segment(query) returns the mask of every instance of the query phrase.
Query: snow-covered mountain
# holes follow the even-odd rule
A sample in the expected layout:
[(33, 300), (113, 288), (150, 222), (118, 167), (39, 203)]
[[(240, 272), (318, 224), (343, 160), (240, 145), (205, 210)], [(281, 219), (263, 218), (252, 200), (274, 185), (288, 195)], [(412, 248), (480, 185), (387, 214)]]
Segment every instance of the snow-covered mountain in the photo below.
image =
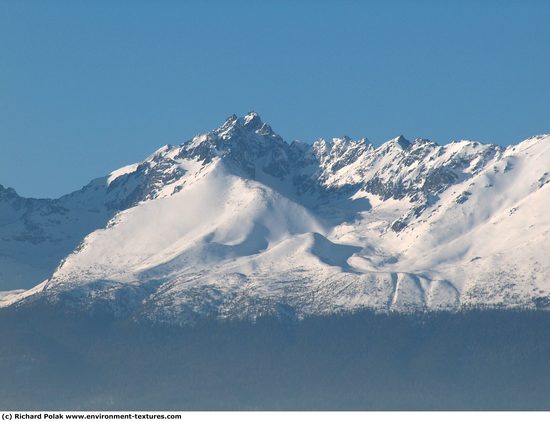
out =
[(242, 117), (231, 116), (220, 128), (177, 146), (165, 146), (140, 163), (125, 167), (90, 183), (81, 190), (55, 200), (22, 199), (11, 189), (0, 188), (0, 289), (31, 289), (0, 293), (0, 306), (18, 306), (40, 300), (80, 309), (107, 309), (118, 315), (141, 317), (162, 321), (185, 321), (205, 316), (251, 318), (269, 313), (299, 316), (372, 308), (380, 311), (457, 310), (480, 306), (544, 308), (550, 305), (550, 212), (550, 135), (538, 136), (506, 148), (466, 140), (443, 145), (422, 139), (411, 142), (400, 136), (376, 148), (365, 139), (355, 141), (346, 137), (309, 143), (283, 141), (255, 112)]

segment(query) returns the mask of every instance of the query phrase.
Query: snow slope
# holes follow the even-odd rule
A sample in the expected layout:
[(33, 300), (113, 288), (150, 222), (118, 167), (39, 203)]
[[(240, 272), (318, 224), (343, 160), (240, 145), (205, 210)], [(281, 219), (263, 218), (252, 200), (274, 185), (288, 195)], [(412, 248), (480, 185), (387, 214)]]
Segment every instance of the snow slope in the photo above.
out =
[[(1, 243), (2, 283), (9, 288), (28, 288), (31, 280), (43, 283), (31, 290), (0, 295), (0, 306), (18, 306), (44, 300), (84, 309), (108, 309), (116, 314), (168, 321), (186, 321), (205, 316), (251, 318), (266, 314), (301, 316), (370, 308), (382, 311), (457, 310), (480, 306), (544, 308), (550, 305), (550, 247), (546, 241), (550, 225), (550, 212), (550, 136), (539, 136), (506, 148), (466, 140), (441, 146), (427, 140), (408, 141), (400, 136), (376, 148), (365, 139), (354, 141), (346, 137), (309, 143), (286, 143), (254, 112), (242, 117), (231, 116), (220, 128), (177, 146), (165, 146), (140, 163), (124, 167), (70, 195), (39, 204), (51, 211), (47, 214), (31, 200), (19, 198), (12, 190), (0, 190), (2, 242), (19, 245), (20, 251), (8, 256), (9, 247)], [(33, 219), (35, 233), (46, 233), (41, 239), (24, 237), (26, 220)], [(15, 269), (4, 264), (9, 258), (21, 264)], [(54, 225), (46, 216), (53, 215), (60, 221)]]

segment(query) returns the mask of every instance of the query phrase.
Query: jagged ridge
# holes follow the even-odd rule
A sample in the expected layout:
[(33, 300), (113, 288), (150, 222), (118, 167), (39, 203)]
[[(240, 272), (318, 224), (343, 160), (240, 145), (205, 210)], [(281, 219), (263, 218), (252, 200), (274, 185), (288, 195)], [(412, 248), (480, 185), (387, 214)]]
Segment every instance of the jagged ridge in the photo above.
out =
[[(123, 168), (90, 183), (80, 191), (55, 200), (22, 199), (12, 190), (0, 189), (0, 206), (6, 218), (2, 222), (2, 252), (17, 244), (21, 249), (12, 260), (45, 262), (36, 275), (27, 270), (27, 279), (49, 278), (33, 291), (2, 296), (4, 305), (46, 298), (86, 308), (102, 305), (121, 315), (130, 314), (178, 322), (211, 314), (220, 317), (252, 317), (267, 313), (301, 315), (367, 308), (404, 311), (431, 309), (459, 309), (471, 306), (543, 307), (550, 303), (547, 256), (548, 248), (543, 238), (550, 226), (544, 203), (548, 203), (548, 163), (550, 159), (548, 136), (535, 137), (508, 149), (466, 140), (442, 146), (422, 138), (409, 143), (402, 135), (376, 148), (365, 139), (355, 141), (345, 137), (306, 143), (286, 143), (254, 112), (242, 117), (230, 116), (220, 128), (177, 146), (165, 146), (140, 163)], [(57, 271), (52, 267), (64, 257)]]

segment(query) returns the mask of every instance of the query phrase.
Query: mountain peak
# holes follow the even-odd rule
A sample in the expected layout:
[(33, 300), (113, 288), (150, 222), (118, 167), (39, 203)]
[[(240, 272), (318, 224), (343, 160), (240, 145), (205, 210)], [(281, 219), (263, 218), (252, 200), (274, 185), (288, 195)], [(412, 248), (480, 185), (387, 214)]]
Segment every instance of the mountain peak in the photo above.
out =
[(237, 128), (242, 130), (243, 129), (254, 132), (261, 130), (264, 126), (269, 126), (262, 122), (261, 118), (258, 113), (252, 111), (243, 116), (244, 117), (239, 117), (235, 114), (230, 115), (219, 128), (214, 131), (220, 134), (228, 133), (228, 131), (233, 130)]
[(0, 185), (0, 199), (4, 199), (9, 198), (19, 197), (19, 196), (15, 190), (16, 189), (14, 189), (10, 187), (4, 187), (1, 183)]
[(257, 112), (251, 111), (242, 118), (243, 126), (252, 130), (257, 130), (261, 128), (263, 124), (261, 118)]
[(223, 125), (213, 131), (213, 133), (219, 136), (223, 139), (227, 139), (237, 134), (241, 135), (250, 134), (254, 134), (279, 140), (282, 140), (279, 135), (274, 132), (270, 125), (263, 122), (259, 114), (254, 111), (252, 111), (241, 117), (236, 116), (238, 115), (233, 114), (226, 119)]
[(395, 144), (396, 144), (403, 149), (405, 149), (409, 148), (411, 144), (403, 135), (400, 135), (390, 141), (391, 142)]
[(380, 150), (384, 151), (388, 151), (396, 147), (401, 150), (407, 150), (412, 145), (411, 142), (406, 139), (403, 135), (400, 135), (382, 144), (379, 148)]
[(221, 134), (226, 132), (235, 127), (235, 126), (238, 122), (238, 117), (234, 114), (232, 114), (228, 117), (227, 117), (223, 124), (217, 129), (214, 131)]
[(237, 126), (244, 127), (251, 130), (256, 130), (260, 128), (263, 124), (260, 116), (256, 111), (251, 111), (242, 117), (238, 117), (235, 113), (228, 116), (222, 125), (218, 130), (225, 130), (229, 128)]

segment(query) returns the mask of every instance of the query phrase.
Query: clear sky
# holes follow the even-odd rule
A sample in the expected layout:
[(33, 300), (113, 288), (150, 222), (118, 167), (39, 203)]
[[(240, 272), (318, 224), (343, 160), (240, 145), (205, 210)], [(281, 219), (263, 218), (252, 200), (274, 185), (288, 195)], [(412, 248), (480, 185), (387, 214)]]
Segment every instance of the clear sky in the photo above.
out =
[(255, 110), (287, 140), (338, 136), (367, 137), (376, 145), (401, 133), (409, 138), (426, 137), (441, 143), (467, 138), (506, 145), (537, 134), (550, 132), (550, 0), (496, 1), (200, 1), (30, 1), (0, 0), (0, 184), (11, 186), (24, 196), (49, 197), (69, 192), (125, 164), (141, 160), (162, 145), (180, 143), (198, 133), (217, 127), (227, 116)]

